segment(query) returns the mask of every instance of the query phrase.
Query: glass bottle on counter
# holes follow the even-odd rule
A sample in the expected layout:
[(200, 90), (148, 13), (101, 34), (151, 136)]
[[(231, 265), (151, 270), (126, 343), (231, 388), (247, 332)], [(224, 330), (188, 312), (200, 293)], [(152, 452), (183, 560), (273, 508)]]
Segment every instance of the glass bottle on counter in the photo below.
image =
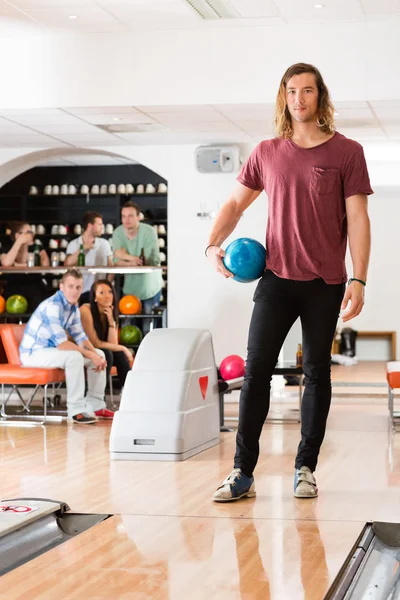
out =
[(298, 344), (298, 347), (296, 355), (296, 367), (299, 368), (303, 366), (302, 353), (302, 344)]
[(36, 243), (35, 242), (34, 251), (34, 267), (41, 266), (41, 264), (40, 249), (38, 244)]
[(142, 266), (145, 266), (146, 262), (146, 258), (144, 252), (144, 247), (143, 249), (142, 247), (141, 252), (139, 257), (142, 262)]
[(85, 257), (83, 244), (81, 244), (80, 247), (80, 249), (78, 257), (77, 265), (81, 267), (84, 266), (85, 266)]

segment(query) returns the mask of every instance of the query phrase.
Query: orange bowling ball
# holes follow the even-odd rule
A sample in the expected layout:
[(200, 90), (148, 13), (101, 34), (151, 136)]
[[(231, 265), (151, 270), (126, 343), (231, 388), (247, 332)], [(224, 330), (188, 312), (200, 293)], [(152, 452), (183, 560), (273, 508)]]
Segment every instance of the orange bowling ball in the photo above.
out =
[(6, 302), (4, 298), (5, 297), (0, 296), (0, 314), (4, 313), (6, 308)]
[(142, 309), (142, 305), (140, 299), (133, 295), (127, 295), (122, 297), (119, 303), (119, 310), (121, 314), (127, 315), (131, 315), (140, 314)]

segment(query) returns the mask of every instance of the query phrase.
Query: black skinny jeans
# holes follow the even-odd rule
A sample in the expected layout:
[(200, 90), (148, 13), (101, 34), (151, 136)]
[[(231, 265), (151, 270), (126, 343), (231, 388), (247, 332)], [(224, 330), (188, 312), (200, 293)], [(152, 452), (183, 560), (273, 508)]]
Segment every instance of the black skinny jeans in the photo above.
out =
[(121, 387), (124, 386), (126, 377), (128, 373), (131, 369), (128, 359), (124, 352), (114, 352), (108, 349), (102, 349), (105, 355), (105, 358), (107, 362), (106, 376), (108, 382), (111, 369), (114, 364), (116, 366), (117, 372)]
[(331, 386), (330, 371), (331, 347), (346, 284), (327, 285), (321, 278), (310, 281), (297, 281), (279, 278), (267, 269), (258, 285), (254, 295), (254, 307), (249, 332), (245, 380), (240, 395), (239, 421), (236, 442), (235, 467), (239, 467), (247, 476), (251, 477), (259, 456), (259, 440), (264, 422), (268, 414), (270, 403), (270, 388), (271, 378), (283, 343), (294, 322), (300, 317), (302, 328), (303, 354), (303, 366), (305, 387), (301, 407), (301, 438), (294, 467), (308, 466), (313, 472), (316, 467), (320, 448), (324, 438), (326, 426), (331, 400)]

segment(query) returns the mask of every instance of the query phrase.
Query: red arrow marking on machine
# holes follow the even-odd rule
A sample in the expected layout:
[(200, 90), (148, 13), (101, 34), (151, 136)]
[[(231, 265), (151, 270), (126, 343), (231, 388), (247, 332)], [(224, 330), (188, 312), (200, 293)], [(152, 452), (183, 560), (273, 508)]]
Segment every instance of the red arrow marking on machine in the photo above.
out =
[(203, 377), (199, 377), (199, 380), (200, 388), (203, 398), (204, 401), (206, 396), (208, 385), (208, 376), (201, 376)]

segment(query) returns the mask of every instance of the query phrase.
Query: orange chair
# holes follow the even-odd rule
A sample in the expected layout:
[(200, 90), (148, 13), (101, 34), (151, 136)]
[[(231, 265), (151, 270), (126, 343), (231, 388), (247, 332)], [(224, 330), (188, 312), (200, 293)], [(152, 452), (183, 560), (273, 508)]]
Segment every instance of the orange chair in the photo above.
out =
[[(47, 389), (49, 384), (61, 383), (65, 381), (65, 374), (64, 370), (56, 368), (45, 368), (25, 367), (21, 365), (19, 354), (19, 348), (25, 329), (25, 325), (11, 324), (0, 324), (0, 335), (1, 345), (7, 360), (7, 364), (0, 364), (0, 382), (2, 390), (2, 402), (0, 413), (3, 418), (8, 416), (5, 411), (6, 405), (13, 391), (15, 391), (18, 395), (23, 405), (23, 410), (29, 413), (31, 404), (38, 389), (43, 387), (44, 393), (44, 421), (47, 417)], [(18, 386), (25, 384), (35, 386), (33, 391), (28, 401), (24, 401), (19, 391)], [(5, 398), (4, 389), (4, 385), (11, 385), (12, 388), (7, 398)], [(0, 361), (2, 354), (0, 350)]]

